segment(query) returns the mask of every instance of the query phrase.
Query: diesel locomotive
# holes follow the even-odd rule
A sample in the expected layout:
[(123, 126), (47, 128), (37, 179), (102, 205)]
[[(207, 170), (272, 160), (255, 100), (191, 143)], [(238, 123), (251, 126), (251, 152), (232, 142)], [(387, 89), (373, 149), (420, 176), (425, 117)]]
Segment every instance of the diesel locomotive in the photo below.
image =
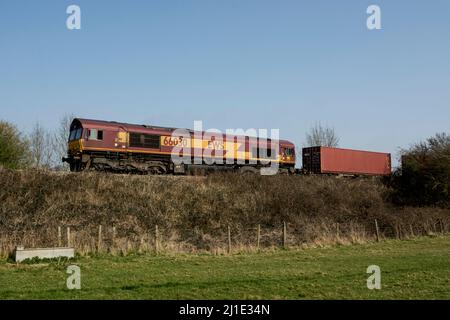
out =
[[(295, 145), (287, 140), (279, 140), (275, 141), (240, 135), (231, 136), (223, 134), (213, 134), (188, 130), (181, 130), (186, 134), (178, 135), (180, 129), (154, 126), (123, 123), (76, 118), (71, 124), (68, 145), (68, 155), (61, 160), (70, 164), (70, 170), (75, 172), (89, 170), (154, 174), (184, 174), (214, 170), (231, 170), (245, 173), (250, 172), (256, 172), (260, 169), (276, 163), (278, 169), (278, 173), (291, 174), (295, 173)], [(173, 161), (175, 152), (178, 158), (184, 159), (181, 163)]]

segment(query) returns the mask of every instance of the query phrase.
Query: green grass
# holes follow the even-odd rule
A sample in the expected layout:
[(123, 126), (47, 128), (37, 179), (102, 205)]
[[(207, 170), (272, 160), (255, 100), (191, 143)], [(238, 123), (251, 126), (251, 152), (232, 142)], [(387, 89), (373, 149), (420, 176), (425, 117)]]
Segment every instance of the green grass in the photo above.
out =
[[(184, 254), (162, 255), (147, 255), (78, 257), (74, 261), (24, 264), (19, 265), (0, 260), (0, 299), (328, 299), (450, 299), (450, 236), (441, 236), (399, 241), (392, 240), (379, 243), (323, 248), (280, 250), (224, 256)], [(81, 267), (82, 290), (66, 290), (66, 268), (70, 263)], [(381, 267), (381, 290), (369, 290), (366, 286), (366, 268), (373, 263)]]

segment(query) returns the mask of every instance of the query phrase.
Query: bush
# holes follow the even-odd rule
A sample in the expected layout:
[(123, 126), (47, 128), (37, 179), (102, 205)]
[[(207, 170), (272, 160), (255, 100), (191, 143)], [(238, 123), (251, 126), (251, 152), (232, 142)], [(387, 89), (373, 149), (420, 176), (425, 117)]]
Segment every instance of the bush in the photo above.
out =
[(14, 169), (22, 167), (26, 165), (28, 161), (28, 148), (26, 140), (20, 133), (15, 126), (9, 123), (4, 121), (0, 121), (0, 165), (7, 168)]
[(443, 133), (430, 138), (425, 141), (415, 145), (408, 150), (403, 151), (402, 158), (402, 167), (394, 173), (390, 183), (394, 190), (393, 200), (399, 204), (417, 205), (421, 206), (426, 205), (435, 205), (445, 207), (450, 207), (450, 136)]

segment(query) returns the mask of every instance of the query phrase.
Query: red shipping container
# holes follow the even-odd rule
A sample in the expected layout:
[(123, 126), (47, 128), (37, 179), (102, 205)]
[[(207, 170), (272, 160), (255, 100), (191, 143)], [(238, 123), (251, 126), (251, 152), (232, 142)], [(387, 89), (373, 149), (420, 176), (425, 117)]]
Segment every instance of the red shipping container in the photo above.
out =
[(374, 152), (357, 150), (346, 149), (326, 147), (309, 147), (307, 148), (303, 148), (302, 156), (303, 164), (303, 169), (308, 173), (313, 173), (318, 174), (322, 173), (339, 174), (366, 175), (387, 175), (391, 173), (391, 155), (387, 153)]

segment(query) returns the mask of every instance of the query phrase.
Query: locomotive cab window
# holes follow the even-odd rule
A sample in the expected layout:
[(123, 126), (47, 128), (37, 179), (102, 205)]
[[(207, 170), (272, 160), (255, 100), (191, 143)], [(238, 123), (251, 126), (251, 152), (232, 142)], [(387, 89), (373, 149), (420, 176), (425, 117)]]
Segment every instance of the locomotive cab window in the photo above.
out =
[(75, 128), (70, 131), (69, 141), (72, 141), (81, 139), (82, 133), (82, 128)]
[(92, 129), (88, 129), (86, 134), (89, 141), (90, 140), (103, 140), (103, 130)]
[(70, 132), (69, 141), (73, 141), (74, 139), (76, 130), (71, 130)]
[(285, 151), (285, 155), (290, 156), (292, 156), (294, 154), (294, 150), (290, 148), (286, 148)]

